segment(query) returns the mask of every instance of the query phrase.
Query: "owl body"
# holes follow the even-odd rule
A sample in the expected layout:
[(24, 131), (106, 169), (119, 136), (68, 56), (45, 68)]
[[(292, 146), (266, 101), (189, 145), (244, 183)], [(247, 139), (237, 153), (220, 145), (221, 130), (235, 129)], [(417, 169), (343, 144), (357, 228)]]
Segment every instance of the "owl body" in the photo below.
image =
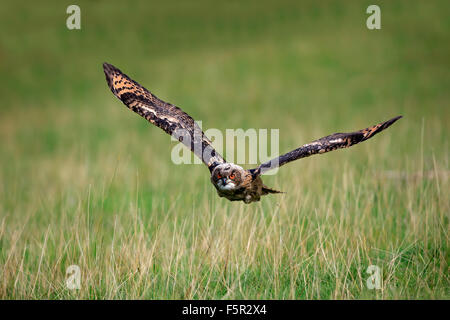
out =
[(252, 172), (232, 163), (225, 163), (216, 166), (211, 173), (211, 181), (217, 190), (218, 195), (232, 201), (243, 201), (248, 204), (249, 203), (259, 201), (262, 195), (265, 195), (269, 193), (282, 193), (279, 191), (268, 188), (264, 185), (260, 176), (252, 174)]

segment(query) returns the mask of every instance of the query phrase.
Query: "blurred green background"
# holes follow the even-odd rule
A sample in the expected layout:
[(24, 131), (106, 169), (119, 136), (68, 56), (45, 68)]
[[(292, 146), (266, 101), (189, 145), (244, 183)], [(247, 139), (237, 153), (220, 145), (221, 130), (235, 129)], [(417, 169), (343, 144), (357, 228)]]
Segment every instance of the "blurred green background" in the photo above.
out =
[[(320, 204), (347, 183), (347, 172), (355, 193), (365, 180), (377, 180), (361, 193), (371, 204), (382, 193), (398, 206), (391, 214), (414, 212), (423, 218), (412, 231), (407, 215), (391, 225), (386, 239), (373, 238), (375, 247), (386, 249), (411, 243), (424, 250), (431, 245), (439, 276), (432, 271), (428, 290), (416, 292), (417, 283), (406, 283), (409, 290), (396, 292), (389, 297), (448, 297), (448, 145), (450, 114), (450, 25), (448, 1), (161, 1), (75, 1), (81, 7), (81, 30), (68, 30), (66, 8), (74, 1), (2, 2), (0, 14), (0, 223), (0, 255), (4, 268), (0, 297), (61, 297), (35, 274), (37, 266), (63, 277), (68, 258), (83, 255), (74, 248), (72, 253), (61, 249), (59, 242), (79, 216), (86, 220), (86, 233), (110, 243), (116, 219), (126, 219), (136, 209), (150, 234), (161, 222), (176, 225), (185, 219), (206, 228), (209, 217), (219, 211), (231, 219), (235, 211), (260, 217), (263, 225), (281, 200), (284, 214), (314, 215), (321, 222)], [(289, 192), (285, 198), (269, 197), (252, 207), (229, 203), (216, 197), (206, 169), (199, 165), (177, 166), (170, 161), (171, 142), (169, 136), (125, 108), (107, 89), (102, 68), (103, 61), (113, 64), (161, 98), (178, 106), (203, 123), (203, 128), (280, 128), (280, 152), (286, 152), (303, 144), (334, 132), (361, 129), (398, 115), (405, 117), (387, 131), (356, 148), (307, 159), (281, 169), (278, 175), (265, 178), (266, 184)], [(175, 287), (151, 296), (136, 289), (122, 295), (107, 294), (108, 290), (86, 293), (85, 297), (203, 297), (292, 297), (368, 297), (355, 289), (338, 294), (331, 289), (307, 295), (269, 291), (259, 291), (228, 295), (219, 290), (196, 295), (180, 294)], [(368, 30), (366, 9), (371, 3), (381, 6), (381, 30)], [(425, 216), (434, 217), (421, 236), (418, 231)], [(299, 201), (311, 201), (308, 213), (299, 209)], [(47, 234), (54, 249), (41, 249)], [(173, 239), (175, 231), (168, 226), (168, 239)], [(25, 264), (20, 277), (14, 272)], [(42, 261), (42, 251), (51, 257)], [(417, 188), (408, 190), (413, 180)], [(431, 199), (422, 206), (421, 199)], [(413, 272), (419, 279), (424, 274)]]
[[(337, 130), (356, 129), (403, 113), (402, 135), (410, 135), (410, 145), (396, 144), (395, 152), (406, 152), (416, 146), (423, 119), (426, 125), (425, 140), (441, 155), (448, 137), (445, 126), (449, 118), (448, 98), (449, 76), (449, 23), (447, 2), (394, 1), (382, 3), (382, 29), (371, 31), (366, 28), (366, 9), (370, 1), (341, 2), (285, 1), (270, 3), (229, 1), (221, 4), (211, 1), (153, 3), (146, 1), (127, 3), (103, 1), (80, 1), (83, 29), (70, 31), (65, 27), (67, 1), (43, 1), (39, 5), (17, 2), (2, 3), (0, 55), (2, 136), (5, 143), (1, 155), (13, 160), (62, 152), (75, 146), (86, 147), (90, 154), (104, 151), (117, 134), (138, 132), (141, 139), (152, 137), (155, 146), (168, 139), (121, 108), (105, 88), (101, 63), (107, 61), (117, 66), (163, 98), (182, 107), (208, 127), (223, 129), (243, 127), (281, 128), (282, 147), (288, 148)], [(160, 155), (163, 161), (170, 155), (167, 151)], [(115, 117), (120, 118), (121, 129), (116, 126)], [(294, 135), (289, 128), (302, 128)]]

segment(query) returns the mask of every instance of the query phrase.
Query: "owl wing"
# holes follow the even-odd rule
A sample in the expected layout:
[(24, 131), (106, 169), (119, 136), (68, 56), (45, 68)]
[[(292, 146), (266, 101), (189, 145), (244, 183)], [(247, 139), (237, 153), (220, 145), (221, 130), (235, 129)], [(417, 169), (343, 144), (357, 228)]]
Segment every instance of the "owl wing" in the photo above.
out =
[(226, 162), (222, 156), (215, 151), (210, 140), (205, 135), (192, 117), (187, 114), (179, 108), (169, 103), (162, 101), (146, 89), (123, 73), (115, 67), (107, 63), (103, 64), (104, 71), (108, 85), (114, 95), (120, 99), (127, 107), (177, 139), (189, 148), (198, 157), (207, 165), (211, 172), (216, 165)]
[(359, 131), (347, 133), (337, 133), (327, 136), (304, 145), (292, 151), (280, 156), (260, 165), (258, 168), (252, 169), (250, 171), (254, 177), (274, 168), (279, 167), (287, 163), (316, 154), (326, 153), (327, 152), (342, 148), (346, 148), (352, 146), (368, 139), (392, 125), (392, 124), (403, 116), (399, 116), (392, 119), (368, 128)]

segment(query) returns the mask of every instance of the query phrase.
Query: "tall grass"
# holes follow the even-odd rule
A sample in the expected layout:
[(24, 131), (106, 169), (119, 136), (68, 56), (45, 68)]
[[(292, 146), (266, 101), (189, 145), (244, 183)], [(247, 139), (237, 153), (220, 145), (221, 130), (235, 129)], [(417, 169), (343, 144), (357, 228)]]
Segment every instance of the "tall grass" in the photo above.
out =
[[(156, 4), (96, 1), (81, 1), (82, 31), (65, 30), (65, 9), (70, 3), (46, 1), (39, 6), (17, 3), (5, 4), (0, 14), (0, 92), (2, 99), (0, 111), (0, 299), (186, 299), (362, 299), (449, 299), (449, 152), (448, 135), (450, 86), (447, 2), (382, 2), (382, 30), (369, 32), (365, 25), (367, 3), (301, 2), (213, 4), (209, 2)], [(405, 118), (371, 140), (350, 149), (305, 159), (281, 168), (277, 175), (263, 177), (266, 184), (288, 193), (270, 196), (255, 204), (232, 203), (218, 197), (209, 181), (208, 170), (200, 165), (175, 166), (170, 160), (171, 138), (122, 106), (107, 90), (101, 67), (103, 60), (114, 64), (164, 99), (182, 107), (207, 128), (280, 128), (280, 152), (288, 151), (300, 145), (333, 132), (360, 129), (400, 114)], [(81, 269), (81, 287), (77, 291), (66, 288), (66, 268), (75, 264)], [(381, 268), (381, 289), (370, 290), (366, 284), (370, 264)]]

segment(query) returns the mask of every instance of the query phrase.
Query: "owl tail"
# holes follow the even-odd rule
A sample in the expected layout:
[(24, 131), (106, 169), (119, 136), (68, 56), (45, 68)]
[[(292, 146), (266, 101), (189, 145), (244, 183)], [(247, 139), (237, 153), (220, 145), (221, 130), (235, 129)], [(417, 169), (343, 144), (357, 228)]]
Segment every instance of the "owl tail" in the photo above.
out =
[(262, 191), (262, 195), (273, 194), (281, 193), (285, 193), (286, 192), (279, 191), (268, 187), (264, 185), (263, 184)]

